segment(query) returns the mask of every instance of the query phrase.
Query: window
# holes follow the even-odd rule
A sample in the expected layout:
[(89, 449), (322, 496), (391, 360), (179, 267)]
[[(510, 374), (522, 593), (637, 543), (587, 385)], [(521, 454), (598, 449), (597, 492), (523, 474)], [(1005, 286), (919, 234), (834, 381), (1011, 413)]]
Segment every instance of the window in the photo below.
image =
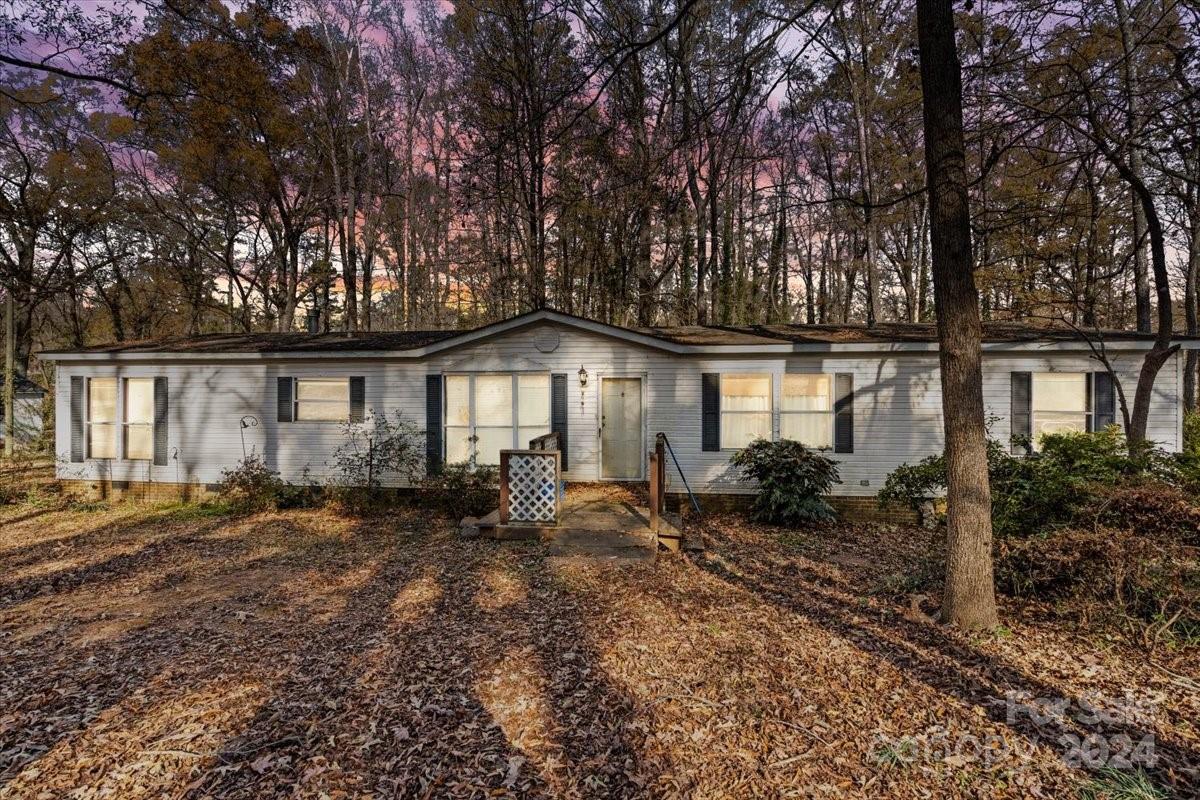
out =
[(323, 378), (298, 378), (295, 382), (295, 420), (300, 421), (348, 421), (350, 412), (349, 381), (344, 378), (333, 379)]
[(546, 374), (518, 375), (518, 448), (527, 448), (531, 440), (550, 432), (550, 376)]
[(737, 374), (722, 374), (720, 382), (721, 440), (720, 445), (722, 449), (740, 449), (760, 438), (770, 440), (772, 436), (771, 411), (771, 393), (772, 381), (770, 374), (741, 375)]
[(112, 459), (117, 457), (116, 449), (117, 411), (117, 378), (90, 378), (88, 382), (88, 453), (90, 458), (99, 459)]
[(1032, 373), (1032, 438), (1035, 443), (1045, 434), (1066, 431), (1088, 431), (1088, 419), (1090, 412), (1088, 405), (1088, 385), (1089, 375), (1085, 373)]
[(125, 458), (131, 460), (149, 460), (153, 458), (154, 400), (154, 378), (125, 378), (124, 397), (124, 419), (123, 417)]
[(832, 391), (832, 376), (825, 374), (784, 374), (780, 415), (780, 438), (793, 440), (813, 448), (831, 448), (833, 444), (833, 431), (834, 421)]
[(476, 462), (482, 464), (499, 464), (499, 450), (514, 447), (513, 428), (513, 375), (479, 375), (474, 377), (474, 404), (475, 450)]
[(530, 440), (550, 431), (550, 376), (546, 374), (505, 374), (449, 375), (445, 377), (445, 432), (446, 462), (451, 463), (470, 462), (493, 465), (498, 464), (500, 450), (526, 448)]

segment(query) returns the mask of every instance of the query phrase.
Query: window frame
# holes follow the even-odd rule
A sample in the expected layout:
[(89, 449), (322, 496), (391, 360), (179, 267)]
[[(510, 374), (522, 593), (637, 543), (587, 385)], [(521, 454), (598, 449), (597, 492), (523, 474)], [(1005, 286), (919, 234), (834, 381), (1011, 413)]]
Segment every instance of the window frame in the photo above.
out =
[[(737, 452), (749, 445), (735, 446), (727, 445), (725, 439), (727, 428), (725, 424), (726, 415), (766, 415), (768, 422), (768, 430), (767, 441), (776, 441), (775, 420), (775, 384), (773, 372), (722, 372), (718, 372), (719, 430), (720, 435), (719, 448), (721, 452)], [(727, 410), (725, 401), (724, 383), (727, 378), (767, 378), (767, 409), (762, 411)]]
[[(479, 426), (476, 405), (476, 379), (480, 377), (509, 376), (511, 380), (510, 397), (511, 406), (510, 439), (511, 447), (502, 449), (525, 449), (520, 441), (520, 431), (533, 426), (521, 426), (520, 409), (520, 378), (525, 377), (546, 377), (547, 411), (546, 432), (552, 431), (553, 403), (552, 397), (553, 387), (552, 375), (549, 370), (504, 371), (464, 372), (443, 372), (443, 391), (441, 415), (442, 455), (444, 463), (464, 463), (449, 461), (450, 429), (458, 429), (464, 426), (448, 424), (450, 392), (446, 390), (447, 381), (452, 378), (467, 378), (467, 397), (468, 421), (466, 427), (470, 453), (466, 462), (473, 468), (480, 465), (477, 430), (481, 428), (488, 429), (499, 429), (504, 426), (492, 425)], [(498, 463), (485, 465), (498, 467)]]
[[(85, 423), (86, 441), (86, 452), (88, 460), (98, 460), (111, 461), (120, 459), (119, 442), (118, 435), (121, 425), (121, 382), (117, 376), (88, 376), (86, 383), (86, 419)], [(113, 420), (106, 422), (96, 422), (93, 418), (92, 397), (93, 387), (97, 381), (106, 382), (111, 382), (113, 386)], [(111, 456), (98, 456), (94, 454), (93, 433), (95, 426), (106, 426), (111, 428)]]
[[(779, 423), (777, 437), (779, 441), (786, 439), (783, 431), (785, 418), (793, 416), (823, 416), (827, 417), (828, 445), (813, 445), (803, 442), (799, 442), (806, 447), (823, 452), (833, 450), (836, 443), (836, 407), (837, 403), (835, 382), (837, 377), (834, 373), (795, 372), (784, 372), (780, 382)], [(786, 385), (790, 377), (803, 378), (819, 377), (824, 379), (827, 387), (827, 401), (828, 409), (823, 411), (807, 410), (786, 410)]]
[[(350, 396), (350, 377), (323, 376), (296, 376), (292, 378), (292, 423), (321, 424), (344, 424), (350, 422), (351, 405)], [(300, 416), (301, 401), (300, 396), (300, 386), (302, 382), (323, 383), (342, 383), (345, 391), (345, 418), (333, 419), (305, 419)], [(319, 400), (321, 401), (308, 400), (302, 402), (309, 403), (331, 404), (335, 401)]]
[[(154, 400), (155, 384), (155, 377), (124, 377), (121, 383), (118, 403), (120, 410), (120, 420), (119, 425), (121, 433), (120, 450), (122, 460), (131, 461), (152, 461), (154, 456), (155, 414)], [(129, 387), (131, 381), (143, 382), (149, 385), (150, 397), (150, 413), (148, 422), (133, 423), (129, 421), (129, 400), (130, 396)], [(131, 427), (147, 428), (150, 434), (148, 455), (135, 457), (129, 455), (129, 441), (128, 434)]]
[(1046, 414), (1076, 414), (1081, 413), (1074, 410), (1052, 409), (1038, 409), (1038, 391), (1037, 386), (1039, 377), (1050, 375), (1055, 376), (1080, 376), (1084, 377), (1083, 412), (1083, 432), (1089, 431), (1093, 428), (1094, 405), (1094, 396), (1093, 373), (1086, 371), (1035, 371), (1030, 373), (1030, 444), (1033, 451), (1038, 451), (1038, 442), (1037, 423), (1039, 413)]

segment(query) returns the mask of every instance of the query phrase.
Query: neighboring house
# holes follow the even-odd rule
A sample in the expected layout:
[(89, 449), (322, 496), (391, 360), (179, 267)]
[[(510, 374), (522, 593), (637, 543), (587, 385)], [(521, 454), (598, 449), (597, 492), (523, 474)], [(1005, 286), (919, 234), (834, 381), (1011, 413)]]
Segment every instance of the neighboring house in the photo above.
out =
[[(19, 444), (28, 444), (35, 441), (41, 436), (43, 429), (43, 402), (46, 390), (25, 376), (17, 374), (14, 380), (14, 417), (15, 441)], [(0, 442), (4, 441), (7, 429), (5, 422), (5, 409), (3, 401), (5, 382), (5, 375), (0, 370)]]
[[(429, 465), (468, 460), (495, 464), (502, 448), (525, 447), (530, 439), (554, 429), (562, 435), (565, 478), (577, 481), (645, 479), (646, 453), (658, 432), (666, 434), (688, 483), (699, 493), (745, 493), (753, 490), (729, 464), (731, 454), (757, 437), (792, 438), (830, 451), (842, 474), (836, 495), (871, 497), (895, 467), (942, 451), (943, 439), (936, 333), (930, 324), (802, 325), (623, 328), (551, 311), (537, 311), (469, 331), (302, 334), (223, 334), (43, 353), (56, 364), (56, 448), (60, 479), (213, 485), (248, 452), (256, 452), (288, 481), (321, 481), (329, 475), (328, 458), (343, 440), (343, 423), (370, 414), (401, 412), (423, 430)], [(1015, 433), (1035, 436), (1044, 431), (1101, 428), (1118, 420), (1113, 383), (1074, 332), (989, 323), (985, 328), (983, 387), (992, 437), (1006, 441)], [(1169, 358), (1155, 383), (1148, 436), (1170, 451), (1182, 447), (1182, 357)], [(1116, 331), (1105, 335), (1105, 348), (1130, 399), (1150, 336)], [(680, 475), (668, 458), (670, 490), (683, 491)]]

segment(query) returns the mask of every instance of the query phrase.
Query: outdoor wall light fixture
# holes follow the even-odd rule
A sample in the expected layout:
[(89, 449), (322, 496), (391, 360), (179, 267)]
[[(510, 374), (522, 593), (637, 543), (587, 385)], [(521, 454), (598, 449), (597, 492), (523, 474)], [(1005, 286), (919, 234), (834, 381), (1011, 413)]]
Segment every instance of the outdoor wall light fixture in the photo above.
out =
[(581, 387), (586, 387), (588, 380), (588, 373), (582, 365), (578, 373), (579, 382)]

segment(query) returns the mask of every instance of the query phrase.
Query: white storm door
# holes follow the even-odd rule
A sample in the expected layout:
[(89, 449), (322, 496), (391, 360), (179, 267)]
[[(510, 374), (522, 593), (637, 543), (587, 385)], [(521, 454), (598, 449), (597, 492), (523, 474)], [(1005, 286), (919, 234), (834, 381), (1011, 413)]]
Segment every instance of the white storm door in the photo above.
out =
[(642, 429), (642, 394), (640, 378), (601, 378), (601, 479), (639, 479), (643, 478)]

